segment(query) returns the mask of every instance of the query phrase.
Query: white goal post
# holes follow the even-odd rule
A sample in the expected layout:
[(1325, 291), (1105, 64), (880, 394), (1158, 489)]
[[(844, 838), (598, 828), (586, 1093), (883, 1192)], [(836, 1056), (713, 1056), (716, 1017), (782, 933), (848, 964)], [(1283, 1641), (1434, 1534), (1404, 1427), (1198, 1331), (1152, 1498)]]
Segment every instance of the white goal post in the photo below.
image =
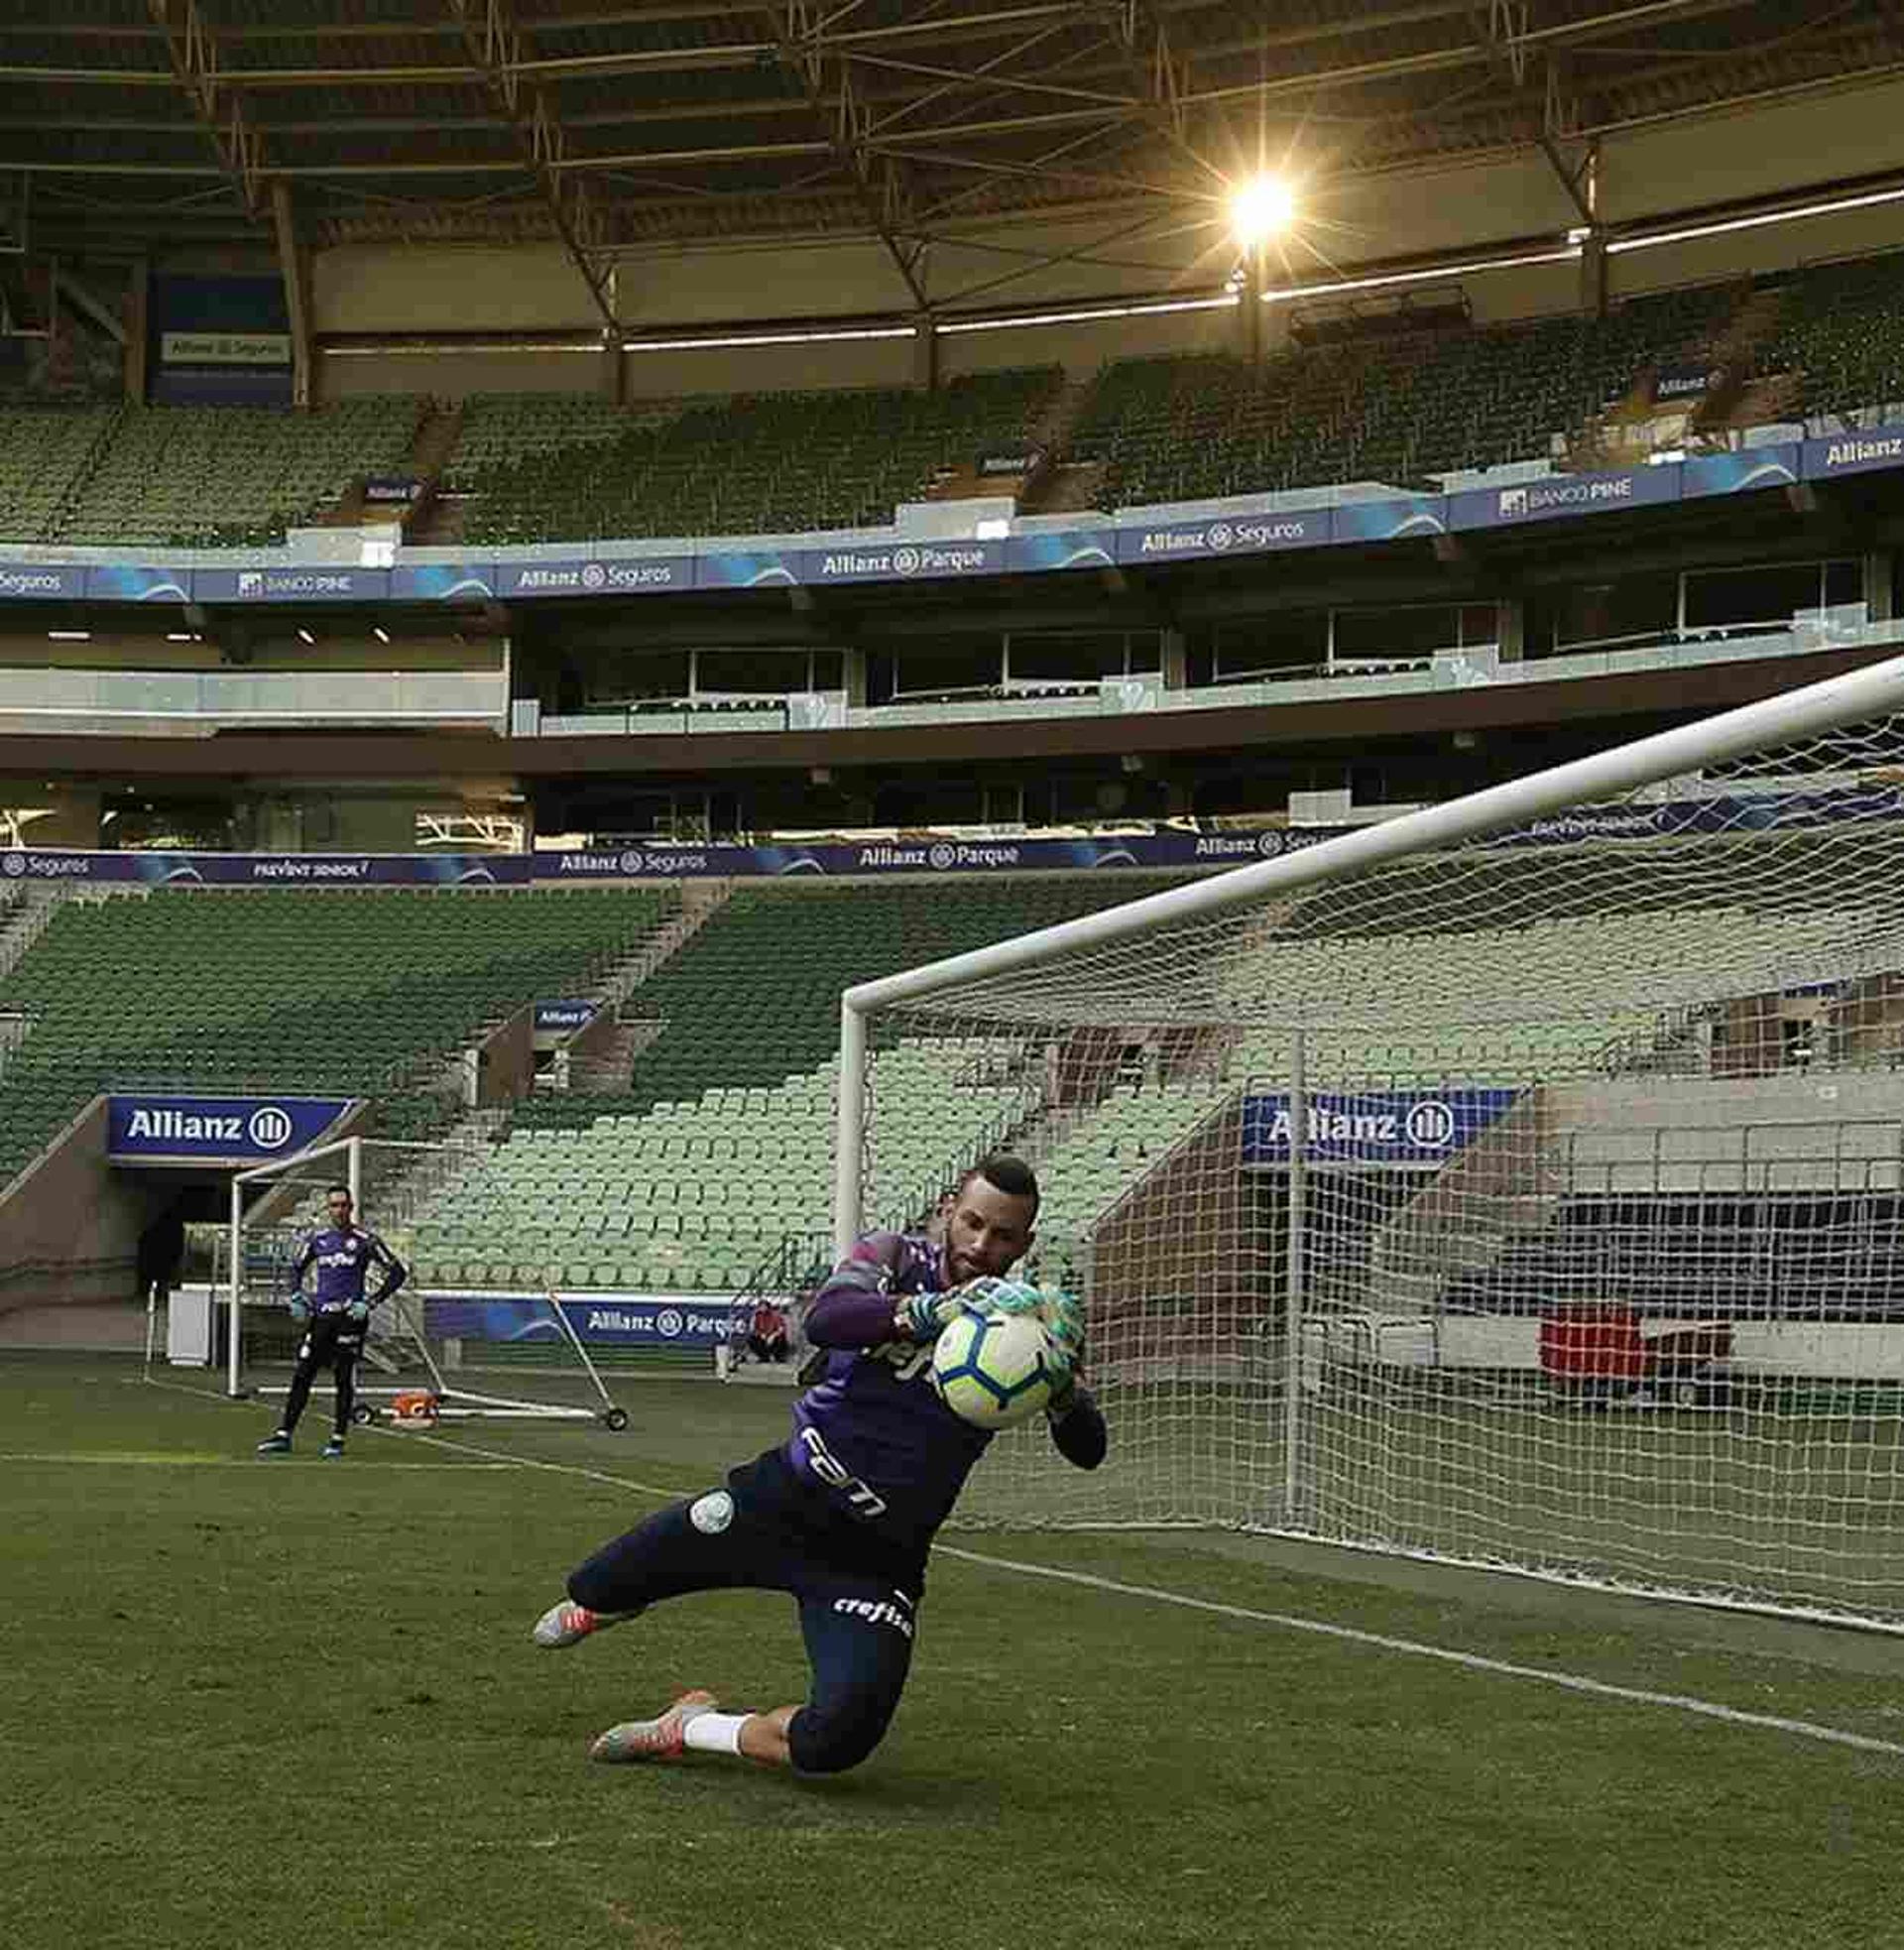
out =
[(440, 1194), (462, 1158), (448, 1146), (350, 1137), (234, 1173), (230, 1184), (226, 1276), (226, 1385), (229, 1396), (282, 1394), (282, 1384), (252, 1386), (249, 1317), (277, 1317), (286, 1306), (291, 1260), (306, 1233), (323, 1222), (320, 1199), (331, 1182), (346, 1184), (361, 1211), (368, 1172), (378, 1180), (379, 1198), (397, 1208), (390, 1217), (371, 1211), (362, 1218), (413, 1271), (408, 1282), (372, 1313), (357, 1394), (359, 1420), (384, 1417), (420, 1422), (469, 1417), (599, 1422), (619, 1431), (628, 1421), (552, 1289), (514, 1302), (534, 1315), (527, 1327), (554, 1362), (510, 1375), (526, 1386), (509, 1390), (476, 1386), (477, 1372), (492, 1373), (496, 1364), (443, 1328), (441, 1304), (416, 1278), (416, 1258), (404, 1212), (420, 1197)]
[(1568, 764), (1140, 900), (844, 993), (833, 1235), (841, 1253), (865, 1224), (919, 1216), (866, 1207), (900, 1119), (884, 1136), (873, 1052), (908, 1042), (970, 1045), (1018, 1083), (1006, 1141), (1037, 1165), (1045, 1194), (1034, 1273), (1080, 1290), (1091, 1326), (1093, 1378), (1113, 1423), (1113, 1459), (1096, 1474), (1043, 1470), (1036, 1435), (1003, 1437), (961, 1511), (977, 1521), (1243, 1526), (1648, 1593), (1904, 1630), (1904, 716), (1903, 656)]

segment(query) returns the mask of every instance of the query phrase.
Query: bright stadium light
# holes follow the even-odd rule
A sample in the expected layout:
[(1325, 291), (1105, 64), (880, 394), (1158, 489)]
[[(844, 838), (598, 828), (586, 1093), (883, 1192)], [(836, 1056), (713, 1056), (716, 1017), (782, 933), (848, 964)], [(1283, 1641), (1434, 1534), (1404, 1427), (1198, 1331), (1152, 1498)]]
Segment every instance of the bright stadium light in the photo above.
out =
[(1231, 228), (1238, 244), (1250, 249), (1278, 235), (1288, 227), (1295, 215), (1296, 201), (1293, 187), (1284, 178), (1262, 173), (1239, 184), (1230, 195)]

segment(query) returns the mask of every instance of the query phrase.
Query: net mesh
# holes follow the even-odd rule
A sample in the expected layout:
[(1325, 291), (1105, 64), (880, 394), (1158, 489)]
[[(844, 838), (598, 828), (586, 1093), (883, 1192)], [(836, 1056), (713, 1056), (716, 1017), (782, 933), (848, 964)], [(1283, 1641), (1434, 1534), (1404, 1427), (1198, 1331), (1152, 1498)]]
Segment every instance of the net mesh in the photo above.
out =
[[(1052, 1468), (1041, 1429), (1002, 1437), (961, 1510), (981, 1522), (1237, 1524), (1607, 1584), (1904, 1627), (1904, 719), (1844, 726), (1485, 837), (1180, 917), (1010, 972), (969, 979), (870, 1017), (871, 1044), (933, 1049), (934, 1131), (1006, 1144), (1035, 1161), (1045, 1193), (1033, 1270), (1084, 1294), (1094, 1383), (1113, 1425), (1112, 1459), (1094, 1475)], [(883, 1090), (872, 1067), (862, 1176), (881, 1221), (915, 1220), (922, 1099)]]

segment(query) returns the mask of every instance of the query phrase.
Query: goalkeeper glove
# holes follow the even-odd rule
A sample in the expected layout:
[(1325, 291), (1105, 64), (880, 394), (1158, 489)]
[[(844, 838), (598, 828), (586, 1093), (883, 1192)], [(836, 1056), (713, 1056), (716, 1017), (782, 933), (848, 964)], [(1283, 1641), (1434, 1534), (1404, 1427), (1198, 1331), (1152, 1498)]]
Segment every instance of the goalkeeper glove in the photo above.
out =
[(964, 1303), (984, 1312), (1002, 1315), (1032, 1313), (1038, 1314), (1068, 1366), (1076, 1367), (1082, 1360), (1085, 1337), (1082, 1309), (1073, 1297), (1057, 1289), (1045, 1289), (1027, 1281), (990, 1277), (978, 1279), (953, 1291)]
[(911, 1341), (922, 1344), (935, 1340), (939, 1333), (955, 1319), (965, 1303), (960, 1296), (962, 1288), (944, 1292), (921, 1292), (901, 1297), (896, 1304), (894, 1315), (895, 1330)]
[(289, 1300), (289, 1309), (293, 1321), (301, 1325), (310, 1318), (310, 1306), (307, 1297), (299, 1291), (294, 1291)]
[(1044, 1304), (1041, 1311), (1047, 1329), (1070, 1370), (1075, 1371), (1082, 1366), (1086, 1339), (1083, 1311), (1078, 1302), (1069, 1294), (1054, 1290), (1043, 1295)]
[(993, 1277), (980, 1277), (955, 1289), (946, 1297), (957, 1297), (967, 1306), (984, 1313), (1002, 1315), (1042, 1311), (1050, 1297), (1036, 1286), (1024, 1281)]
[(359, 1299), (348, 1304), (345, 1310), (346, 1317), (350, 1324), (357, 1326), (365, 1325), (370, 1318), (371, 1308), (369, 1301)]

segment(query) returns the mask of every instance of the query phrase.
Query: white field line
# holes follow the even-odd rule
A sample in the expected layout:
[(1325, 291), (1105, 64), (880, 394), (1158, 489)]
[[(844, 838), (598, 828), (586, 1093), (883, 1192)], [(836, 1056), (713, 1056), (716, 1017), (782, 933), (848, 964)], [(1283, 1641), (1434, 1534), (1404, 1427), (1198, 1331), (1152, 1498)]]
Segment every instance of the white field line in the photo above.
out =
[[(1403, 1656), (1431, 1659), (1480, 1674), (1529, 1681), (1586, 1696), (1684, 1713), (1737, 1727), (1768, 1732), (1868, 1753), (1904, 1758), (1904, 1744), (1797, 1719), (1742, 1710), (1692, 1696), (1619, 1685), (1579, 1674), (1523, 1665), (1479, 1654), (1304, 1617), (1250, 1608), (1156, 1587), (1130, 1583), (937, 1543), (934, 1554), (991, 1570), (1061, 1583), (1217, 1617), (1334, 1640)], [(688, 1492), (630, 1479), (583, 1466), (518, 1456), (438, 1435), (373, 1428), (368, 1432), (444, 1449), (487, 1463), (547, 1472), (594, 1482), (637, 1495), (669, 1502)], [(0, 1460), (112, 1461), (111, 1457), (14, 1457)], [(264, 1465), (245, 1458), (243, 1467), (284, 1467), (282, 1461)]]

